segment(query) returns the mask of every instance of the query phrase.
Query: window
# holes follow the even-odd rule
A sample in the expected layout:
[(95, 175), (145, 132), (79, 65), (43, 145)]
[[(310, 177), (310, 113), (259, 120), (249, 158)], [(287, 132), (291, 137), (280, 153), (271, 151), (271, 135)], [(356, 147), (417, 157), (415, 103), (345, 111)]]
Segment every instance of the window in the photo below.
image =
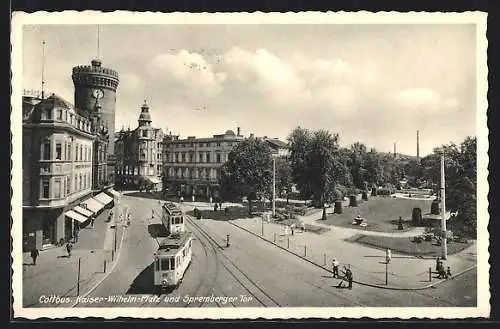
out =
[(72, 194), (71, 193), (71, 185), (69, 179), (70, 178), (66, 178), (66, 195)]
[(45, 160), (50, 160), (51, 158), (51, 151), (50, 142), (44, 142), (43, 146), (43, 150), (42, 159)]
[(63, 114), (63, 110), (61, 109), (57, 111), (57, 120), (61, 120), (62, 122)]
[(67, 155), (67, 159), (71, 161), (72, 160), (71, 156), (72, 144), (70, 143), (68, 143)]
[(148, 130), (143, 130), (142, 135), (142, 137), (147, 137), (148, 136), (147, 131)]
[(80, 161), (84, 160), (83, 159), (83, 145), (81, 145), (80, 148), (80, 153), (79, 158), (80, 156)]
[(206, 154), (206, 162), (209, 163), (210, 161), (210, 154), (208, 151)]
[(203, 162), (203, 152), (199, 152), (199, 161), (202, 162)]
[(220, 141), (219, 143), (218, 141), (217, 146), (220, 147), (221, 145)]
[(210, 147), (210, 143), (206, 143), (206, 147)]
[(182, 162), (185, 162), (186, 160), (186, 158), (185, 153), (182, 153)]
[(42, 109), (41, 116), (41, 120), (50, 120), (51, 114), (51, 110), (49, 109), (44, 109), (43, 111)]
[(54, 179), (54, 198), (61, 198), (61, 183), (60, 179), (56, 179), (55, 181)]
[(42, 198), (49, 198), (50, 196), (50, 181), (48, 179), (44, 179), (42, 182)]
[(79, 178), (79, 190), (82, 190), (82, 182), (83, 184), (82, 180), (82, 176), (80, 173)]
[(220, 163), (221, 161), (221, 155), (219, 154), (217, 154), (217, 163)]
[(60, 143), (56, 143), (56, 160), (62, 160), (62, 144)]

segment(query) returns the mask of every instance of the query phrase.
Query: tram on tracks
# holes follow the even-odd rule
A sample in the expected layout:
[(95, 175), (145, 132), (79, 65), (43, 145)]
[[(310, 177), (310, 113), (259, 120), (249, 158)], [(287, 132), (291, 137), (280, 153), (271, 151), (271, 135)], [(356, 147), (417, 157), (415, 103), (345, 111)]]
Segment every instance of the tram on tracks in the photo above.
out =
[(185, 272), (189, 265), (192, 259), (192, 243), (193, 237), (192, 233), (186, 231), (184, 220), (184, 213), (175, 203), (167, 202), (162, 207), (162, 222), (168, 232), (168, 236), (161, 241), (158, 248), (154, 256), (154, 284), (156, 289), (170, 289), (178, 287), (182, 280)]

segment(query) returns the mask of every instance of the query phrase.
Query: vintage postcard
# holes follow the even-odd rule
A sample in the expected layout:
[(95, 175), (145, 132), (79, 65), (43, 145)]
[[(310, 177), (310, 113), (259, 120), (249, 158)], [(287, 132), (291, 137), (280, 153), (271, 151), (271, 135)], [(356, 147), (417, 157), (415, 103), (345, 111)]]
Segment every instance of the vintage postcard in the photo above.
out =
[(487, 64), (486, 13), (309, 12), (299, 13), (221, 13), (213, 14), (112, 12), (12, 13), (12, 213), (14, 318), (119, 317), (179, 319), (426, 318), (489, 317), (488, 191)]

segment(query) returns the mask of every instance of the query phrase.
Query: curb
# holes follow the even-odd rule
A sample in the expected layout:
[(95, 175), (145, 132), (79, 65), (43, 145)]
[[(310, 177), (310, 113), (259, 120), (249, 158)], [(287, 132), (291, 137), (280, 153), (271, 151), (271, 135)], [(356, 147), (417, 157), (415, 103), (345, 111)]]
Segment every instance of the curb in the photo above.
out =
[(79, 303), (77, 302), (78, 298), (79, 297), (84, 298), (88, 296), (91, 293), (113, 272), (118, 263), (121, 254), (123, 242), (125, 236), (128, 231), (128, 227), (124, 226), (121, 226), (125, 229), (123, 230), (121, 239), (119, 249), (114, 262), (111, 268), (104, 277), (99, 280), (95, 285), (84, 294), (80, 296), (77, 296), (77, 298), (75, 302), (69, 307), (73, 308), (76, 307)]
[[(408, 288), (398, 287), (393, 287), (382, 285), (373, 284), (365, 282), (353, 280), (353, 282), (361, 285), (368, 286), (376, 288), (388, 290), (411, 291), (415, 291), (428, 289), (441, 283), (448, 281), (447, 279), (442, 279), (440, 280), (421, 287), (412, 287)], [(332, 273), (331, 270), (308, 259), (265, 238), (237, 224), (232, 221), (226, 221), (236, 227), (247, 232), (287, 252), (300, 258), (305, 261), (322, 269), (328, 272)], [(477, 267), (477, 265), (474, 265), (459, 272), (452, 277), (455, 278)]]

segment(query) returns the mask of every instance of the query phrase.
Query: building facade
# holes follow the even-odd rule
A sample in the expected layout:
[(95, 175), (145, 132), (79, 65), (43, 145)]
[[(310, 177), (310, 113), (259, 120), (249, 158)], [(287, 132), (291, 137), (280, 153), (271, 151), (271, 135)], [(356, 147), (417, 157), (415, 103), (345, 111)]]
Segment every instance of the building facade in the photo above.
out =
[(53, 94), (45, 99), (27, 95), (23, 96), (23, 122), (22, 126), (23, 140), (23, 241), (25, 250), (35, 247), (41, 249), (46, 245), (53, 244), (60, 240), (71, 236), (73, 223), (66, 218), (65, 212), (88, 197), (92, 191), (92, 159), (94, 143), (94, 137), (92, 129), (92, 122), (87, 118), (78, 114), (73, 105)]
[[(101, 60), (95, 59), (91, 61), (91, 65), (83, 65), (77, 66), (72, 69), (72, 79), (74, 86), (74, 101), (80, 115), (89, 118), (98, 111), (101, 123), (107, 129), (108, 135), (108, 144), (106, 148), (106, 156), (105, 160), (107, 164), (106, 173), (107, 177), (104, 181), (108, 182), (112, 185), (115, 180), (114, 176), (115, 172), (115, 156), (114, 143), (115, 121), (116, 93), (119, 83), (119, 76), (117, 72), (111, 69), (103, 67)], [(99, 102), (99, 107), (95, 105)]]
[(162, 155), (164, 135), (161, 129), (153, 128), (149, 105), (145, 101), (141, 108), (141, 110), (138, 120), (138, 127), (133, 130), (122, 130), (117, 133), (115, 149), (116, 159), (116, 184), (122, 187), (132, 187), (149, 190), (158, 191), (162, 191), (162, 182), (163, 162)]
[(220, 135), (215, 135), (209, 138), (197, 138), (193, 136), (183, 139), (179, 139), (178, 136), (166, 136), (164, 152), (164, 170), (165, 194), (172, 195), (187, 197), (197, 196), (206, 197), (218, 197), (218, 192), (221, 166), (227, 161), (229, 153), (235, 145), (244, 139), (240, 134), (239, 127), (236, 135), (231, 129)]

